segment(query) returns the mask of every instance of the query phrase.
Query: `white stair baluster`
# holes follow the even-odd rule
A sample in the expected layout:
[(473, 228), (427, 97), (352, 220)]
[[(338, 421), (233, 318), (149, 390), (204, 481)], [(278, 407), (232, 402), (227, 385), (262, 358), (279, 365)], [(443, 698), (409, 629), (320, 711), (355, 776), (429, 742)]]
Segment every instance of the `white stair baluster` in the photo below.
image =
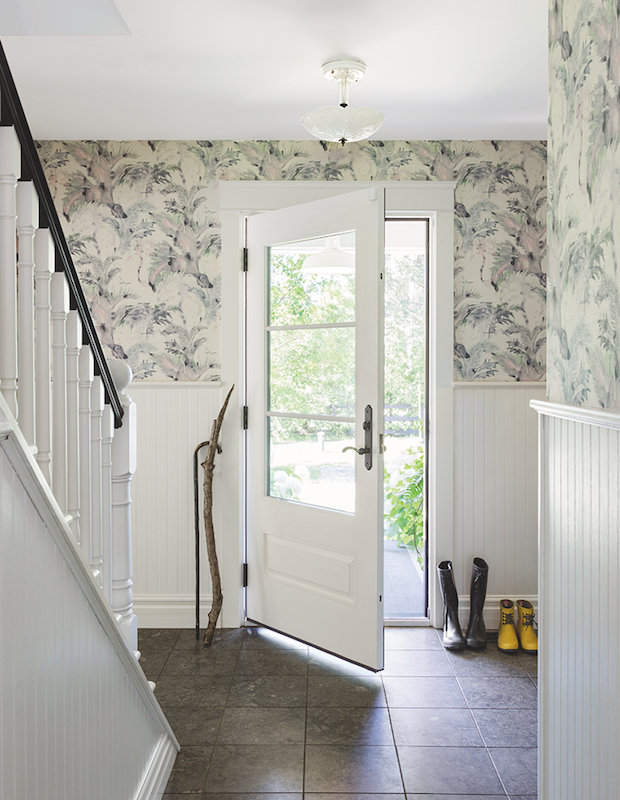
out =
[(104, 404), (104, 387), (100, 376), (94, 376), (91, 393), (91, 519), (90, 542), (90, 566), (97, 581), (101, 587), (102, 542), (102, 419)]
[(111, 580), (111, 512), (112, 496), (111, 492), (112, 470), (112, 444), (115, 432), (114, 425), (114, 415), (110, 405), (106, 404), (103, 411), (102, 422), (102, 493), (101, 497), (102, 511), (102, 587), (107, 600), (111, 601), (112, 584)]
[(17, 230), (19, 247), (18, 260), (18, 368), (19, 376), (18, 391), (19, 425), (31, 449), (35, 446), (35, 338), (34, 251), (34, 239), (39, 220), (38, 207), (38, 197), (32, 181), (25, 181), (17, 183)]
[(79, 360), (82, 338), (82, 327), (78, 312), (70, 309), (67, 319), (67, 491), (68, 513), (71, 517), (70, 526), (78, 543), (81, 539), (80, 524), (80, 480), (79, 457)]
[(35, 235), (34, 247), (35, 257), (36, 330), (35, 353), (35, 404), (36, 408), (35, 419), (36, 443), (37, 450), (36, 459), (47, 482), (51, 485), (51, 324), (50, 282), (54, 271), (55, 255), (53, 241), (48, 229), (39, 229)]
[(131, 516), (130, 512), (131, 500), (130, 485), (136, 466), (136, 405), (125, 392), (125, 388), (130, 384), (132, 376), (131, 370), (125, 361), (109, 360), (109, 365), (124, 411), (122, 426), (116, 430), (112, 446), (112, 598), (111, 605), (114, 613), (120, 620), (121, 628), (129, 647), (133, 651), (137, 650), (137, 619), (133, 612), (131, 533)]
[(20, 147), (14, 129), (10, 127), (0, 127), (0, 389), (14, 417), (18, 417), (17, 396), (18, 359), (17, 330), (17, 282), (16, 259), (16, 186), (20, 173)]
[(64, 514), (67, 512), (67, 413), (66, 352), (67, 348), (66, 329), (66, 322), (69, 309), (69, 291), (65, 273), (55, 272), (51, 279), (52, 356), (52, 491)]
[(91, 556), (91, 395), (92, 384), (94, 379), (94, 362), (90, 346), (84, 345), (81, 349), (79, 357), (79, 451), (80, 493), (79, 497), (80, 513), (80, 545), (89, 564)]

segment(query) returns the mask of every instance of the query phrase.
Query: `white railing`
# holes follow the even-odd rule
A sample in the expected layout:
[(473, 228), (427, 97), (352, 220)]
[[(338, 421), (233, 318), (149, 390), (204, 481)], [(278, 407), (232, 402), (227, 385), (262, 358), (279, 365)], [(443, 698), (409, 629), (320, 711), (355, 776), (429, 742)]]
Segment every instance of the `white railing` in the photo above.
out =
[(78, 311), (71, 309), (69, 284), (65, 272), (56, 270), (56, 250), (48, 229), (39, 228), (37, 193), (32, 182), (20, 180), (20, 145), (13, 127), (0, 127), (0, 391), (20, 428), (54, 496), (88, 562), (94, 578), (103, 591), (123, 631), (126, 642), (133, 651), (137, 650), (137, 621), (133, 613), (130, 514), (130, 483), (135, 467), (135, 406), (125, 391), (131, 380), (131, 369), (122, 362), (113, 360), (108, 363), (124, 413), (121, 427), (114, 427), (115, 416), (106, 398), (102, 378), (94, 373), (94, 360)]

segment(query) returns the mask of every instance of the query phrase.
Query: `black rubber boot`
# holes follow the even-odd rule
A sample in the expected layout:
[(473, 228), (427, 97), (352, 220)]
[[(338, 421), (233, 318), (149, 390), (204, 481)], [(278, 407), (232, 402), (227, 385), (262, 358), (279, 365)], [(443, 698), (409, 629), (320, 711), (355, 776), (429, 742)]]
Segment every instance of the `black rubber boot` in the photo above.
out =
[(440, 585), (444, 603), (443, 642), (444, 648), (448, 650), (461, 650), (465, 648), (465, 643), (459, 621), (458, 616), (458, 595), (454, 581), (451, 561), (441, 561), (437, 567)]
[(479, 557), (473, 559), (470, 593), (470, 613), (466, 636), (467, 647), (473, 649), (482, 649), (486, 647), (486, 630), (483, 618), (483, 609), (486, 596), (488, 573), (488, 563)]

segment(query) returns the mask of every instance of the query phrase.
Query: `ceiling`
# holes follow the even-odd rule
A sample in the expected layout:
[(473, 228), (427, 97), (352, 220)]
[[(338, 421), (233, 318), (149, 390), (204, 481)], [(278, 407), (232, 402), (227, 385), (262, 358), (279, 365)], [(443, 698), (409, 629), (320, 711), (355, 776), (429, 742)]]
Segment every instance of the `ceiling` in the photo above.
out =
[(310, 139), (299, 117), (318, 106), (337, 104), (337, 85), (324, 79), (320, 64), (335, 57), (352, 56), (367, 62), (367, 76), (350, 90), (351, 106), (372, 105), (386, 116), (376, 139), (546, 139), (547, 110), (547, 0), (388, 0), (213, 0), (2, 0), (0, 7), (0, 35), (35, 139)]

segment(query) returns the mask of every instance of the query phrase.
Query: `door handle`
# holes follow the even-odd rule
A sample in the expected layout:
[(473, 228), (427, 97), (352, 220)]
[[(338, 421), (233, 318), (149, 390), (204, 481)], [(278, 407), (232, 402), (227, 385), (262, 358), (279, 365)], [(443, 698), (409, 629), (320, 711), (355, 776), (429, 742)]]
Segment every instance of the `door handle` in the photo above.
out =
[(364, 437), (364, 447), (357, 448), (350, 446), (343, 448), (342, 452), (346, 452), (348, 450), (353, 450), (360, 455), (365, 455), (365, 466), (368, 471), (372, 468), (372, 407), (368, 404), (365, 409), (365, 418), (363, 423)]

